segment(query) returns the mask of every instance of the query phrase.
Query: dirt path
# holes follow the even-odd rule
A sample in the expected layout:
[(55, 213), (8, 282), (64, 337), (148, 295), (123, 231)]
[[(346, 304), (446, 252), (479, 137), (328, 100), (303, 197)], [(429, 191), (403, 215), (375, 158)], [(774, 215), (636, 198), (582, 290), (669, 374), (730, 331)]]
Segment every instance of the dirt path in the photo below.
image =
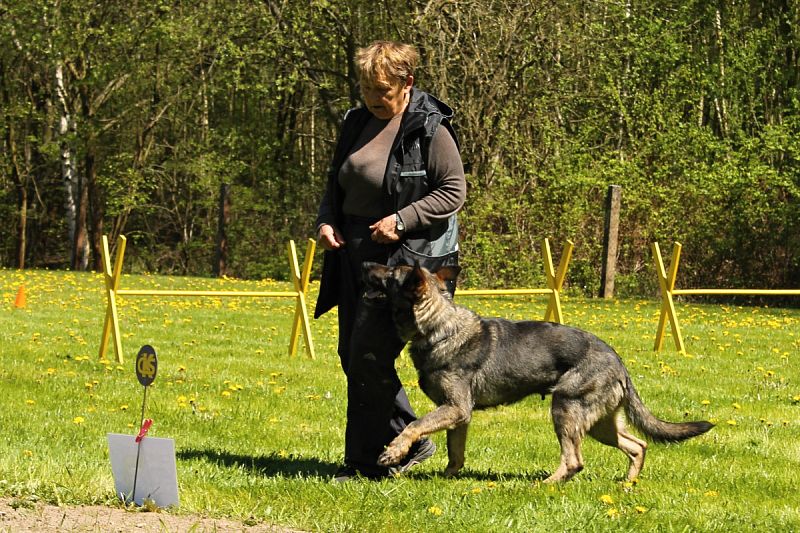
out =
[(68, 506), (62, 507), (16, 500), (9, 498), (0, 498), (0, 532), (120, 532), (197, 532), (300, 533), (296, 530), (263, 524), (249, 525), (232, 520), (216, 519), (193, 515), (178, 515), (165, 513), (127, 511), (123, 509), (103, 506)]

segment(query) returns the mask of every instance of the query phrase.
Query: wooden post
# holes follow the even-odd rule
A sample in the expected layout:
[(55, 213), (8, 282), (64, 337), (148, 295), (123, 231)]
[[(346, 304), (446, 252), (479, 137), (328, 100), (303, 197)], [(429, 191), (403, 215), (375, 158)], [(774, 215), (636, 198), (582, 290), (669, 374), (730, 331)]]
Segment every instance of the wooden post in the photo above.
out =
[(227, 271), (228, 248), (227, 243), (227, 226), (230, 220), (230, 186), (224, 183), (220, 185), (218, 224), (218, 228), (215, 255), (212, 269), (214, 277), (220, 277), (226, 275)]
[(621, 187), (618, 185), (610, 185), (607, 192), (605, 210), (605, 220), (602, 265), (600, 292), (599, 296), (603, 298), (613, 298), (614, 290), (614, 281), (616, 270), (616, 261), (618, 250), (620, 208), (621, 200)]

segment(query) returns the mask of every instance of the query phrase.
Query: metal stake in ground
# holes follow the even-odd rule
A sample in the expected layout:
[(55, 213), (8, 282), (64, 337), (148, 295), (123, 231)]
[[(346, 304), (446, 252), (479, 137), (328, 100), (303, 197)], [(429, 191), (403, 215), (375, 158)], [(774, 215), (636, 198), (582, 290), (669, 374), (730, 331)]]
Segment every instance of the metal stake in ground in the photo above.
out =
[(137, 452), (132, 494), (131, 498), (135, 503), (135, 495), (139, 466), (139, 461), (141, 445), (141, 441), (152, 423), (152, 420), (145, 420), (145, 410), (147, 395), (147, 389), (154, 382), (157, 372), (158, 364), (156, 352), (150, 345), (143, 345), (137, 355), (135, 365), (137, 378), (144, 389), (143, 399), (141, 411), (140, 432), (136, 439), (137, 445)]

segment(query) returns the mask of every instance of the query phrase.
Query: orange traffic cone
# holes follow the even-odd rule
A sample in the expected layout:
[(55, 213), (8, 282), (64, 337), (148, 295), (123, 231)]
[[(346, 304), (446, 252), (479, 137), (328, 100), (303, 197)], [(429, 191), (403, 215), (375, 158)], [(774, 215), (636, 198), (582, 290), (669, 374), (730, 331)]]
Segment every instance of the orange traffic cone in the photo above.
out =
[(24, 308), (26, 305), (26, 298), (25, 289), (24, 285), (21, 285), (18, 290), (15, 301), (14, 306), (17, 308)]

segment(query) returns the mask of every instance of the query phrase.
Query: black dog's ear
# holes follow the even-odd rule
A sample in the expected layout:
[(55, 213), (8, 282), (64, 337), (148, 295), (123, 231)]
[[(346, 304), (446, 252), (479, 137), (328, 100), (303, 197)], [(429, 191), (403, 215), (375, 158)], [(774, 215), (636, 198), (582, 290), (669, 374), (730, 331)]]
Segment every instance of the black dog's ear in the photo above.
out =
[(461, 270), (461, 266), (454, 265), (452, 266), (445, 266), (441, 267), (433, 273), (440, 279), (445, 282), (452, 281), (456, 280)]
[(385, 281), (389, 273), (390, 267), (372, 262), (362, 262), (362, 280), (366, 286), (374, 289), (381, 290), (385, 289)]

